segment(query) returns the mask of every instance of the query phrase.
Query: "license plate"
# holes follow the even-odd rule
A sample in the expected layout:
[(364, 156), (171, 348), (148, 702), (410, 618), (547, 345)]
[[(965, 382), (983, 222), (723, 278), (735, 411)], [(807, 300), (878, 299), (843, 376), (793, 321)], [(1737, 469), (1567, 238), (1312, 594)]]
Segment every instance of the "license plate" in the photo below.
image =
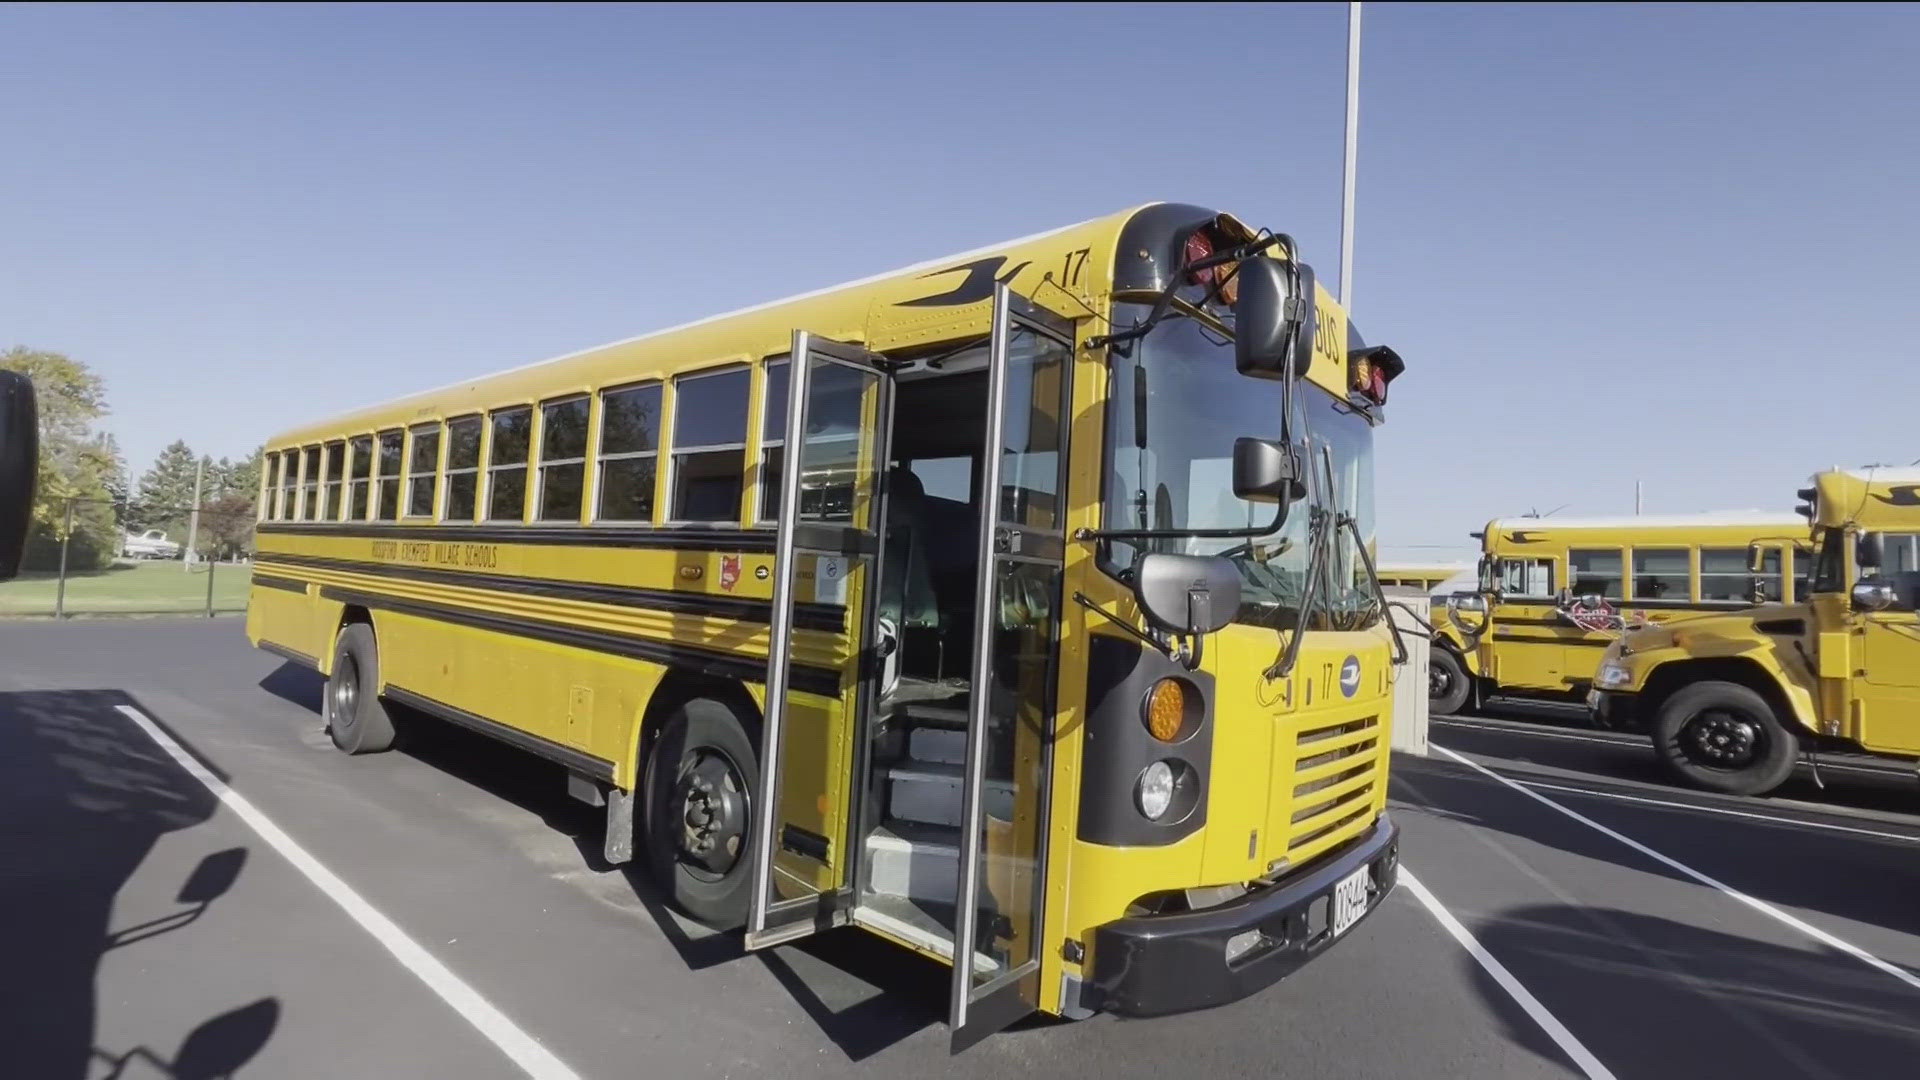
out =
[(1366, 913), (1371, 886), (1371, 874), (1369, 868), (1363, 866), (1336, 884), (1332, 896), (1332, 932), (1335, 937), (1340, 936)]

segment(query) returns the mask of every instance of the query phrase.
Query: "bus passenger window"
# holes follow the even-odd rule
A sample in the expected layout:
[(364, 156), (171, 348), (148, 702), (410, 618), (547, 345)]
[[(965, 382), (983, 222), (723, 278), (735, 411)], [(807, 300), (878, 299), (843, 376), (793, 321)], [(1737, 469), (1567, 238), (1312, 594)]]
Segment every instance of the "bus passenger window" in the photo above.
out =
[(540, 488), (538, 521), (579, 521), (582, 506), (589, 403), (585, 397), (542, 403)]
[(1624, 599), (1621, 552), (1616, 549), (1570, 549), (1568, 553), (1572, 582), (1569, 590), (1576, 597), (1596, 595), (1610, 599)]
[(297, 520), (296, 501), (297, 487), (298, 451), (288, 451), (281, 454), (280, 491), (276, 506), (276, 519), (284, 521)]
[(372, 440), (370, 436), (359, 436), (350, 439), (350, 447), (347, 520), (358, 521), (366, 520), (369, 514), (372, 458)]
[(491, 444), (487, 480), (487, 521), (523, 521), (526, 484), (526, 466), (530, 440), (531, 410), (528, 406), (495, 411), (491, 416)]
[(438, 423), (413, 427), (408, 474), (408, 490), (406, 515), (410, 517), (430, 517), (433, 511), (435, 474), (438, 466), (440, 431)]
[(778, 520), (790, 370), (786, 359), (768, 360), (762, 410), (763, 422), (761, 459), (759, 468), (756, 520), (763, 523), (772, 523)]
[(265, 453), (262, 459), (263, 486), (259, 518), (264, 521), (278, 520), (278, 490), (277, 473), (280, 457), (279, 453)]
[(656, 383), (601, 392), (602, 424), (598, 457), (597, 521), (650, 523), (653, 518), (656, 467), (662, 388)]
[(1636, 549), (1633, 553), (1633, 598), (1639, 600), (1689, 601), (1691, 597), (1690, 582), (1690, 558), (1687, 549)]
[(444, 521), (472, 522), (475, 517), (481, 426), (481, 417), (466, 416), (450, 420), (447, 425), (447, 473), (442, 516)]
[(320, 520), (318, 490), (319, 492), (319, 447), (308, 447), (302, 451), (303, 468), (301, 484), (301, 503), (299, 515), (302, 520)]
[(397, 430), (379, 433), (378, 489), (376, 514), (377, 520), (396, 521), (400, 514), (401, 475), (403, 459), (403, 433)]
[(336, 521), (340, 515), (340, 494), (344, 463), (345, 444), (339, 440), (325, 444), (323, 451), (323, 458), (319, 520)]
[(737, 522), (744, 477), (744, 456), (749, 375), (743, 368), (715, 374), (683, 377), (675, 381), (676, 399), (673, 427), (670, 520), (692, 522)]
[(1700, 552), (1700, 599), (1704, 602), (1752, 602), (1754, 587), (1757, 583), (1764, 598), (1771, 603), (1782, 600), (1781, 550), (1775, 546), (1764, 550), (1764, 570), (1759, 574), (1748, 573), (1746, 548), (1702, 548)]

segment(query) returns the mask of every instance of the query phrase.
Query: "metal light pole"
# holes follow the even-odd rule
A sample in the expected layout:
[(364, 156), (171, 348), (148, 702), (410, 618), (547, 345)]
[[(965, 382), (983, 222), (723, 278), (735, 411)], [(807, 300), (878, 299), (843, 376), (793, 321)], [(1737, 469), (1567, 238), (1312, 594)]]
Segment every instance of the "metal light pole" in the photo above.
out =
[(203, 456), (196, 464), (196, 476), (192, 503), (189, 519), (189, 528), (183, 563), (185, 569), (190, 572), (195, 560), (195, 546), (200, 513), (199, 507), (201, 502), (205, 460)]
[(1354, 235), (1354, 219), (1359, 99), (1359, 73), (1362, 5), (1358, 0), (1349, 3), (1347, 76), (1339, 300), (1350, 316), (1353, 309), (1352, 278)]

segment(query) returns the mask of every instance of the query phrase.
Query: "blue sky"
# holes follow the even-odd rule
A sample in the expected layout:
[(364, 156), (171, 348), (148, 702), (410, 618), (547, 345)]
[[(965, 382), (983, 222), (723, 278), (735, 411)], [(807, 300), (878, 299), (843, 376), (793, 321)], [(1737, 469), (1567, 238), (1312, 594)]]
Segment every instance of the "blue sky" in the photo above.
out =
[[(0, 341), (68, 351), (107, 377), (113, 430), (137, 473), (173, 437), (216, 455), (242, 455), (275, 429), (390, 396), (1155, 200), (1204, 202), (1295, 235), (1329, 282), (1337, 272), (1345, 5), (1215, 7), (1189, 5), (989, 8), (4, 8), (0, 26)], [(1630, 513), (1639, 478), (1649, 512), (1790, 507), (1798, 479), (1820, 466), (1920, 459), (1902, 402), (1920, 397), (1914, 286), (1920, 279), (1919, 9), (1894, 7), (1373, 6), (1366, 16), (1355, 314), (1371, 340), (1393, 343), (1410, 362), (1379, 438), (1380, 539), (1389, 553), (1463, 554), (1486, 518), (1567, 504), (1577, 514)]]

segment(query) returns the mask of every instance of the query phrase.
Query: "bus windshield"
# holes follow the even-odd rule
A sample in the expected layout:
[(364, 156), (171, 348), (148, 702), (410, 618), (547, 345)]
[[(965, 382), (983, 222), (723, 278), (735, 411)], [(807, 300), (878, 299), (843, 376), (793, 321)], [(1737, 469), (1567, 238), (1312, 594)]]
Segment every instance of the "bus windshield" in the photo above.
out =
[[(1231, 484), (1233, 442), (1242, 436), (1278, 439), (1281, 435), (1283, 384), (1240, 375), (1233, 364), (1231, 344), (1190, 318), (1171, 318), (1136, 343), (1132, 355), (1111, 358), (1103, 520), (1110, 529), (1218, 529), (1259, 527), (1272, 521), (1276, 508), (1235, 498)], [(1109, 559), (1120, 567), (1130, 566), (1143, 550), (1196, 554), (1225, 554), (1239, 564), (1243, 579), (1243, 606), (1237, 621), (1285, 629), (1298, 625), (1309, 564), (1311, 507), (1350, 515), (1367, 544), (1373, 540), (1373, 454), (1371, 426), (1367, 418), (1313, 384), (1296, 386), (1311, 451), (1309, 498), (1293, 505), (1280, 532), (1251, 540), (1186, 537), (1110, 542)], [(1380, 616), (1351, 531), (1327, 537), (1319, 596), (1309, 628), (1353, 629), (1367, 625)]]

